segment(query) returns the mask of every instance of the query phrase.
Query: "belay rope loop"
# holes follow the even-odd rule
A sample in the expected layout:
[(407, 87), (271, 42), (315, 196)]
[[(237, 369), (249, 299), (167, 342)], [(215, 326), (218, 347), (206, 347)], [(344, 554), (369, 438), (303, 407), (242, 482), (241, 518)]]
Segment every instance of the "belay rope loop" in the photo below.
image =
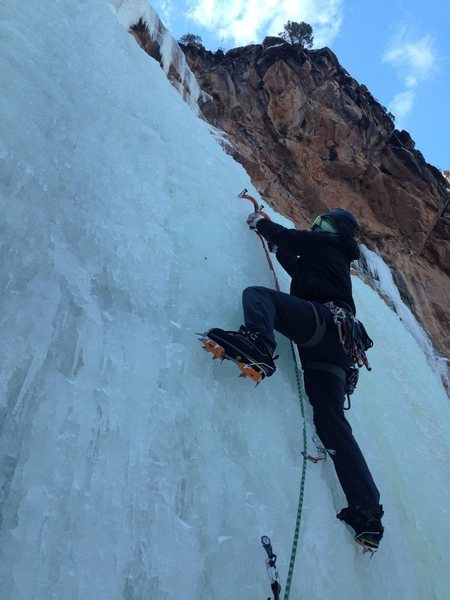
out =
[[(307, 436), (305, 414), (299, 368), (296, 356), (293, 342), (290, 340), (290, 345), (293, 359), (295, 372), (303, 426), (303, 461), (298, 505), (293, 542), (284, 596), (284, 600), (288, 600), (290, 595), (290, 591), (294, 569), (299, 537), (305, 485), (307, 458), (308, 454), (307, 445)], [(265, 241), (259, 232), (255, 228), (255, 231), (260, 239), (264, 250), (269, 267), (273, 274), (276, 290), (281, 291), (277, 276)], [(244, 189), (237, 197), (244, 198), (252, 202), (256, 212), (270, 220), (268, 215), (262, 211), (262, 207), (258, 203), (253, 197), (247, 194), (247, 189)], [(277, 578), (272, 581), (272, 590), (274, 594), (274, 600), (278, 600), (281, 589), (278, 580), (278, 573), (275, 571)], [(266, 536), (262, 536), (261, 541), (270, 559), (269, 552), (263, 540), (268, 541), (270, 548), (272, 554), (272, 548), (270, 544), (270, 539)], [(277, 595), (275, 595), (274, 586), (278, 582)], [(276, 562), (276, 555), (274, 555)]]

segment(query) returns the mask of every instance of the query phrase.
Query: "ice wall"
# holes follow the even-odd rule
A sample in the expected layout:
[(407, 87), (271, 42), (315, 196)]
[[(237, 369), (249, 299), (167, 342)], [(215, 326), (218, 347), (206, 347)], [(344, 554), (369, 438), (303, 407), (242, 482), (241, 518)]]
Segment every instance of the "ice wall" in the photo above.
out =
[(427, 357), (431, 367), (441, 378), (443, 382), (449, 390), (450, 386), (448, 364), (448, 359), (437, 355), (433, 347), (432, 341), (417, 321), (410, 309), (406, 306), (401, 298), (400, 293), (394, 281), (391, 271), (382, 258), (379, 253), (372, 251), (362, 244), (361, 251), (365, 260), (375, 286), (380, 292), (391, 304), (398, 315), (424, 352)]
[[(235, 197), (243, 187), (251, 188), (247, 174), (221, 148), (168, 82), (160, 66), (141, 51), (104, 0), (41, 0), (39, 9), (9, 0), (3, 3), (0, 42), (0, 232), (1, 363), (0, 380), (0, 573), (2, 599), (10, 600), (229, 599), (266, 598), (270, 591), (259, 539), (264, 533), (272, 538), (283, 585), (287, 572), (297, 506), (301, 469), (302, 429), (295, 377), (288, 345), (280, 338), (277, 375), (257, 387), (239, 378), (233, 366), (208, 360), (194, 334), (211, 326), (237, 327), (241, 322), (240, 291), (248, 285), (273, 285), (257, 238), (244, 223), (250, 207)], [(335, 514), (345, 503), (330, 463), (308, 467), (301, 532), (291, 598), (333, 598), (339, 600), (394, 598), (444, 599), (450, 584), (447, 560), (449, 520), (449, 406), (444, 390), (415, 339), (375, 292), (355, 278), (355, 293), (360, 315), (376, 345), (371, 352), (372, 374), (363, 373), (349, 418), (381, 490), (386, 512), (384, 546), (372, 561), (361, 555)], [(311, 449), (311, 414), (307, 407), (308, 441)]]

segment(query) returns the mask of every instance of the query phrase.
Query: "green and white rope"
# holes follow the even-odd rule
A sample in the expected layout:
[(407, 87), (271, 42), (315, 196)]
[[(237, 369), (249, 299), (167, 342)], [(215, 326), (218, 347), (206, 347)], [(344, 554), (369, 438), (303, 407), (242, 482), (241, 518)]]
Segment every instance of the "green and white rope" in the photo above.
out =
[(302, 420), (303, 420), (303, 461), (298, 506), (294, 534), (293, 542), (287, 578), (284, 595), (284, 600), (289, 600), (290, 592), (292, 581), (298, 545), (302, 512), (304, 496), (306, 473), (306, 469), (307, 461), (306, 456), (308, 455), (307, 448), (307, 436), (305, 414), (300, 374), (296, 356), (293, 343), (291, 341), (290, 345), (293, 358), (300, 404)]

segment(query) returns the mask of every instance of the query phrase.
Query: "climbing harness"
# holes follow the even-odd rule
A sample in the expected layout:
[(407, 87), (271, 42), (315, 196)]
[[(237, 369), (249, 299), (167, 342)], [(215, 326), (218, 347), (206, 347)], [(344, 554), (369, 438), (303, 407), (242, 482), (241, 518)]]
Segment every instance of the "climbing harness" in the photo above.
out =
[(303, 348), (307, 348), (316, 346), (321, 342), (325, 335), (326, 331), (326, 325), (325, 320), (321, 320), (319, 316), (318, 312), (313, 302), (308, 302), (314, 312), (315, 320), (315, 327), (314, 332), (311, 338), (299, 345)]
[[(303, 423), (303, 452), (302, 450), (303, 461), (300, 485), (300, 489), (296, 520), (294, 532), (294, 536), (287, 578), (284, 596), (284, 600), (289, 600), (291, 586), (295, 563), (299, 537), (304, 495), (307, 459), (308, 453), (306, 423), (301, 383), (300, 372), (293, 342), (290, 340), (290, 344), (293, 360), (302, 419)], [(281, 291), (277, 276), (264, 239), (259, 232), (255, 230), (261, 241), (269, 267), (273, 274), (276, 290)], [(263, 206), (258, 204), (256, 200), (247, 193), (247, 189), (245, 189), (237, 196), (252, 202), (256, 212), (260, 213), (264, 217), (270, 220), (270, 217), (262, 210)], [(265, 535), (262, 539), (266, 539)], [(280, 597), (278, 595), (275, 600)]]
[(347, 406), (343, 406), (343, 410), (349, 410), (351, 407), (350, 395), (354, 392), (359, 375), (359, 371), (358, 368), (353, 367), (346, 369), (336, 365), (319, 361), (306, 361), (304, 365), (304, 369), (314, 369), (331, 373), (340, 379), (343, 383), (345, 387), (345, 392), (347, 399)]
[[(373, 342), (368, 335), (363, 324), (349, 311), (331, 302), (328, 302), (323, 305), (329, 309), (333, 316), (333, 320), (337, 327), (340, 341), (343, 349), (350, 358), (352, 362), (352, 366), (346, 369), (336, 365), (319, 361), (307, 361), (304, 366), (306, 369), (315, 369), (329, 372), (338, 377), (344, 383), (347, 402), (347, 406), (344, 405), (344, 410), (348, 410), (352, 407), (350, 397), (355, 390), (358, 382), (359, 374), (359, 369), (364, 366), (370, 371), (371, 367), (369, 363), (365, 352), (373, 346)], [(312, 338), (315, 343), (318, 336), (321, 340), (319, 328), (317, 325), (318, 319), (316, 310), (316, 331)], [(309, 340), (306, 344), (314, 345)], [(310, 304), (314, 307), (313, 303)]]
[[(273, 553), (273, 551), (270, 538), (267, 536), (261, 536), (261, 542), (265, 551), (267, 552), (266, 564), (268, 575), (271, 582), (271, 587), (273, 595), (273, 600), (279, 600), (280, 598), (281, 588), (278, 571), (276, 565), (277, 555)], [(266, 599), (270, 600), (270, 598)]]

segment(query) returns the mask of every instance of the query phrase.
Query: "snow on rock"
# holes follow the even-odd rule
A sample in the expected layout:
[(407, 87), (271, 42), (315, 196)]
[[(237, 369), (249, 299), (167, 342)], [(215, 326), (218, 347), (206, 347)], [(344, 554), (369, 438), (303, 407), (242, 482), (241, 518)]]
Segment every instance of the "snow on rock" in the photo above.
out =
[(116, 12), (119, 22), (132, 33), (140, 45), (147, 53), (158, 61), (171, 82), (195, 113), (199, 115), (199, 99), (203, 103), (211, 99), (209, 95), (202, 92), (194, 75), (187, 64), (185, 57), (178, 44), (169, 31), (163, 24), (158, 15), (146, 0), (107, 0), (111, 6)]

